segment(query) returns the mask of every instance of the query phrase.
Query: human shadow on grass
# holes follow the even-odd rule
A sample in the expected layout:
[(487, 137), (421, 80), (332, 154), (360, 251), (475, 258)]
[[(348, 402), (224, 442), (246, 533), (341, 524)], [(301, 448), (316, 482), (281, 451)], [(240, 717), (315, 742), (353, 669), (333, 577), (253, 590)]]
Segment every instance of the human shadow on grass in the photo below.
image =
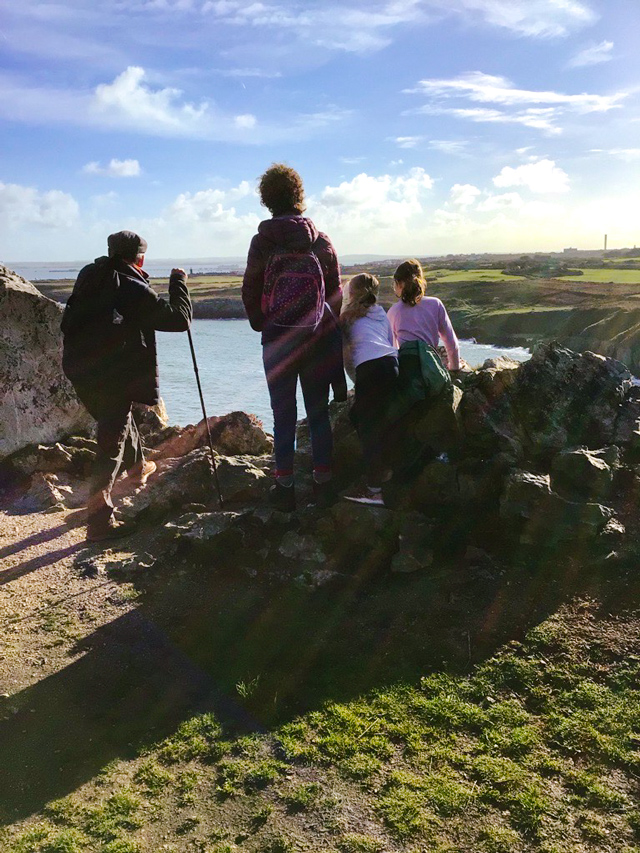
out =
[(208, 674), (200, 669), (169, 641), (165, 634), (137, 611), (131, 611), (91, 634), (77, 649), (83, 655), (58, 672), (0, 702), (0, 823), (11, 823), (40, 810), (49, 801), (66, 795), (93, 778), (112, 760), (136, 757), (145, 744), (152, 744), (173, 733), (182, 720), (202, 711), (213, 711), (231, 728), (244, 731), (256, 730), (256, 724), (240, 707), (217, 690)]
[(187, 555), (129, 577), (143, 593), (139, 606), (225, 692), (239, 694), (248, 710), (268, 728), (330, 701), (348, 701), (367, 692), (401, 682), (418, 684), (421, 676), (439, 670), (465, 674), (508, 641), (522, 638), (527, 631), (577, 595), (593, 595), (615, 610), (628, 606), (630, 591), (627, 581), (615, 585), (608, 570), (596, 569), (588, 546), (539, 551), (535, 556), (515, 553), (509, 565), (471, 565), (460, 557), (456, 546), (465, 540), (464, 522), (443, 531), (440, 553), (432, 567), (411, 575), (395, 575), (370, 552), (344, 552), (339, 582), (313, 591), (297, 585), (291, 577), (284, 582), (249, 577), (240, 571), (230, 554), (226, 567), (213, 559), (196, 565)]

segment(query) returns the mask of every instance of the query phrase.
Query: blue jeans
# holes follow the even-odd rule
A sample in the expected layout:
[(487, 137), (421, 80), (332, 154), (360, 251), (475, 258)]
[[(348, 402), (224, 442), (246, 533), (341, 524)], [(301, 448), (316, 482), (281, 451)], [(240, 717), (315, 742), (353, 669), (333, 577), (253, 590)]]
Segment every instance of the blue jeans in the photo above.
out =
[(289, 473), (293, 471), (297, 414), (296, 391), (299, 377), (310, 431), (314, 469), (330, 469), (332, 452), (332, 433), (328, 410), (329, 391), (331, 372), (323, 357), (324, 351), (320, 335), (294, 333), (263, 344), (263, 361), (274, 419), (274, 449), (277, 472)]

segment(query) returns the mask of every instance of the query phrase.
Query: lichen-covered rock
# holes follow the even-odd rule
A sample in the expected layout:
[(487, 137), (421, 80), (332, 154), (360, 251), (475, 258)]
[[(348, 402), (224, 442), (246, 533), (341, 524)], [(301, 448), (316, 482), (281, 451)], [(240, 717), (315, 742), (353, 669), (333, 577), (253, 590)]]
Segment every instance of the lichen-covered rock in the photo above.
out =
[(524, 363), (518, 372), (512, 395), (511, 420), (515, 423), (519, 437), (529, 455), (541, 461), (550, 461), (551, 457), (567, 447), (583, 446), (595, 449), (614, 443), (616, 427), (624, 400), (631, 386), (631, 374), (622, 363), (591, 352), (575, 353), (554, 342), (538, 347), (529, 361)]
[[(159, 518), (188, 504), (197, 503), (211, 504), (218, 500), (208, 447), (198, 448), (183, 457), (159, 460), (156, 474), (150, 479), (145, 487), (122, 499), (120, 506), (123, 516), (129, 519), (140, 518)], [(231, 502), (250, 501), (258, 499), (267, 489), (270, 481), (268, 476), (269, 460), (264, 457), (219, 457), (217, 461), (218, 477), (224, 500)]]
[(90, 428), (92, 421), (62, 371), (62, 338), (60, 330), (62, 306), (40, 294), (32, 284), (4, 267), (0, 266), (0, 407), (0, 460), (28, 445), (51, 444), (74, 432), (81, 432)]
[[(607, 497), (610, 491), (613, 479), (613, 470), (601, 453), (590, 451), (585, 448), (579, 448), (574, 450), (565, 450), (555, 456), (552, 462), (552, 481), (554, 489), (596, 499), (602, 499)], [(609, 458), (614, 458), (610, 453)]]
[[(266, 434), (259, 419), (252, 415), (237, 411), (218, 417), (210, 417), (208, 421), (213, 445), (216, 451), (225, 456), (261, 456), (271, 452), (273, 445), (273, 439)], [(185, 456), (195, 449), (208, 445), (208, 437), (204, 419), (195, 425), (190, 425), (181, 430), (169, 429), (166, 438), (160, 442), (153, 452), (152, 458), (156, 460), (173, 458)]]
[(39, 512), (56, 508), (64, 509), (64, 503), (71, 491), (70, 487), (60, 483), (55, 474), (48, 474), (36, 473), (32, 479), (28, 491), (16, 502), (15, 507), (19, 513)]
[(568, 501), (552, 490), (549, 475), (539, 475), (524, 471), (515, 471), (507, 479), (505, 491), (500, 503), (500, 516), (503, 521), (514, 524), (520, 535), (520, 542), (528, 545), (551, 546), (558, 542), (570, 540), (576, 543), (592, 539), (602, 532), (614, 513), (610, 507), (594, 502)]

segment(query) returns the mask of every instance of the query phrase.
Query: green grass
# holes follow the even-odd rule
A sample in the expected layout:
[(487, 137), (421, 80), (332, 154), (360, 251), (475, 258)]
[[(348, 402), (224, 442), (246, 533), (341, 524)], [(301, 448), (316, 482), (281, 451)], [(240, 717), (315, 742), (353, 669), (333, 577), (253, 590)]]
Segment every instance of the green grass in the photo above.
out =
[[(605, 649), (562, 618), (551, 618), (530, 632), (523, 644), (513, 642), (466, 677), (442, 672), (423, 677), (419, 683), (393, 685), (345, 703), (331, 702), (280, 727), (273, 733), (279, 746), (274, 753), (274, 739), (257, 734), (223, 741), (221, 725), (211, 713), (184, 722), (173, 735), (148, 748), (129, 772), (124, 761), (97, 780), (86, 795), (73, 794), (49, 804), (41, 816), (1, 848), (9, 853), (146, 853), (156, 849), (144, 840), (151, 827), (170, 821), (168, 850), (205, 849), (275, 853), (298, 849), (323, 849), (344, 853), (389, 850), (472, 851), (495, 853), (638, 850), (640, 815), (637, 805), (637, 779), (640, 774), (640, 649), (631, 633), (624, 642), (625, 654)], [(300, 848), (300, 821), (324, 827), (321, 845), (313, 836)]]
[(433, 281), (452, 283), (457, 282), (485, 282), (522, 281), (523, 277), (515, 275), (506, 274), (498, 270), (486, 270), (482, 269), (458, 270), (437, 269), (433, 270), (427, 270), (425, 274), (428, 282)]
[(562, 280), (572, 281), (595, 282), (611, 282), (616, 284), (637, 283), (640, 285), (640, 270), (597, 269), (583, 269), (583, 276), (563, 276)]

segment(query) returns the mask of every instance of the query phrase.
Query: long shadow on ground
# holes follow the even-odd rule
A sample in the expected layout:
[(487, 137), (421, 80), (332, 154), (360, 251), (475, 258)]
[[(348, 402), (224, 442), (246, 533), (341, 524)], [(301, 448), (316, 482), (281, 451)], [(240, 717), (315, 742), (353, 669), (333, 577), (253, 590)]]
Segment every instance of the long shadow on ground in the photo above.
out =
[(173, 733), (182, 720), (204, 710), (213, 710), (225, 723), (229, 736), (240, 730), (266, 731), (295, 715), (320, 707), (325, 701), (344, 701), (399, 682), (417, 683), (421, 675), (440, 670), (465, 673), (507, 641), (518, 638), (571, 597), (591, 594), (610, 612), (623, 610), (640, 595), (640, 577), (586, 569), (587, 561), (555, 554), (525, 564), (474, 568), (455, 560), (414, 575), (391, 575), (387, 566), (373, 565), (364, 553), (360, 561), (352, 559), (339, 584), (313, 591), (288, 582), (268, 582), (216, 564), (195, 564), (187, 558), (159, 561), (153, 569), (126, 575), (141, 591), (138, 608), (91, 635), (77, 651), (85, 653), (61, 671), (10, 699), (16, 706), (8, 716), (0, 706), (0, 812), (4, 820), (15, 820), (40, 810), (47, 801), (67, 794), (94, 777), (110, 760), (134, 757), (142, 747)]

